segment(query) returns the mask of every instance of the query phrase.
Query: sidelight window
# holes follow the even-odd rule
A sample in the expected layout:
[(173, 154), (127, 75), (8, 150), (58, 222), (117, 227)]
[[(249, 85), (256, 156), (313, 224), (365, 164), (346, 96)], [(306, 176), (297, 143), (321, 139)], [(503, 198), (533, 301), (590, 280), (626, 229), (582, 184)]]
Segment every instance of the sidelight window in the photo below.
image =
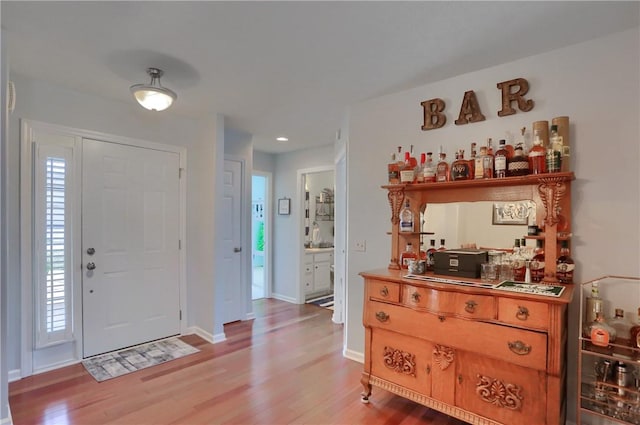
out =
[(37, 294), (36, 298), (37, 324), (36, 346), (42, 347), (72, 339), (72, 284), (71, 249), (72, 245), (70, 188), (72, 164), (72, 153), (70, 149), (54, 146), (39, 146), (35, 180), (36, 212), (35, 235), (35, 269)]

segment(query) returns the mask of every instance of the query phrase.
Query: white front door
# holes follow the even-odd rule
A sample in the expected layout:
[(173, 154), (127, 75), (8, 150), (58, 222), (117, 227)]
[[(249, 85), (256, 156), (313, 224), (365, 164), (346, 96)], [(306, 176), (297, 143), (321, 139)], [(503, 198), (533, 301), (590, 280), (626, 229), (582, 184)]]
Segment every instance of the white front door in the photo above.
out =
[(85, 357), (180, 333), (179, 250), (179, 154), (93, 140), (83, 139), (82, 199), (83, 327), (84, 346), (83, 353)]
[(244, 303), (244, 289), (245, 279), (242, 266), (243, 250), (251, 248), (242, 246), (241, 226), (244, 218), (242, 210), (242, 163), (234, 160), (224, 160), (224, 193), (222, 209), (224, 225), (222, 231), (222, 284), (224, 285), (223, 324), (244, 319), (245, 312)]

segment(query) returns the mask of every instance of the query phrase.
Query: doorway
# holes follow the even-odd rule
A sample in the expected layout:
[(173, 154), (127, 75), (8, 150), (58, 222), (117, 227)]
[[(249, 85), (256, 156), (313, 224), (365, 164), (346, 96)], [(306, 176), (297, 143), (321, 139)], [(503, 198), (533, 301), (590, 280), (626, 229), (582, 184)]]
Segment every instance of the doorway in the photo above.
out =
[(335, 201), (335, 172), (333, 166), (302, 170), (298, 170), (299, 191), (301, 202), (299, 225), (301, 230), (300, 243), (300, 282), (298, 290), (298, 299), (300, 303), (312, 302), (320, 297), (330, 303), (334, 300), (326, 298), (333, 296), (334, 288), (333, 281), (334, 269)]
[(269, 173), (254, 172), (252, 176), (252, 217), (251, 221), (252, 243), (251, 253), (252, 265), (252, 300), (269, 297), (269, 252), (270, 218), (269, 209), (270, 177)]

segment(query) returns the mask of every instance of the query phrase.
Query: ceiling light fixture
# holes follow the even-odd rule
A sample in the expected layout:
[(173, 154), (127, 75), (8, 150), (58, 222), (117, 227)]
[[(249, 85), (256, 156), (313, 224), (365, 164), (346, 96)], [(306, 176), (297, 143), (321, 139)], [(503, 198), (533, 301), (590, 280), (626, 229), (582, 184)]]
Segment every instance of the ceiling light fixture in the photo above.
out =
[(163, 74), (163, 71), (157, 68), (148, 68), (147, 73), (151, 78), (151, 82), (148, 84), (137, 84), (130, 87), (130, 90), (139, 104), (146, 109), (156, 111), (162, 111), (170, 107), (177, 97), (176, 93), (169, 89), (162, 86), (160, 82), (160, 78)]
[(280, 142), (287, 142), (289, 139), (285, 137), (277, 137), (276, 140)]

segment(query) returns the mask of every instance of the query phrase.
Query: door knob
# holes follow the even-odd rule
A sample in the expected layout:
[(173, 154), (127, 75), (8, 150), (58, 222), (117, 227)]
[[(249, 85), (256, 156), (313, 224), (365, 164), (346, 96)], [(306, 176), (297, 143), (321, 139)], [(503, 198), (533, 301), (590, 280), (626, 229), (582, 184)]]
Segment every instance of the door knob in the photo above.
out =
[(237, 253), (241, 252), (242, 248), (241, 247), (237, 247), (235, 248), (234, 249), (234, 253)]
[(88, 262), (86, 266), (87, 270), (94, 270), (96, 267), (95, 263), (93, 262)]

